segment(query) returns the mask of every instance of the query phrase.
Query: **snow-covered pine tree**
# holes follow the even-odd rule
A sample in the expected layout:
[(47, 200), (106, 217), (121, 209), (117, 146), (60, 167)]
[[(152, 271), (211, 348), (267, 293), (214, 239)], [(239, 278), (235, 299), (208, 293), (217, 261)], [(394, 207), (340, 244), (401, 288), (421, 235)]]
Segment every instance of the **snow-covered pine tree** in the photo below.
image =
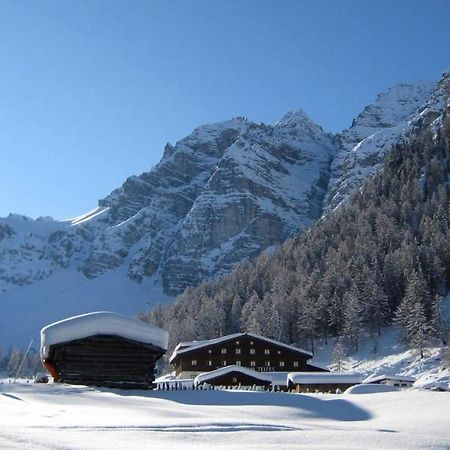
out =
[(407, 338), (411, 346), (419, 351), (422, 359), (424, 356), (425, 345), (429, 342), (432, 330), (426, 318), (423, 305), (419, 301), (413, 304), (408, 316), (408, 322), (406, 326)]
[(343, 332), (347, 340), (350, 351), (357, 351), (360, 337), (363, 329), (363, 325), (362, 306), (357, 294), (357, 290), (353, 287), (343, 295), (344, 316)]
[(344, 362), (345, 354), (344, 347), (342, 341), (340, 337), (338, 337), (334, 345), (332, 355), (332, 363), (333, 371), (340, 372), (344, 370)]

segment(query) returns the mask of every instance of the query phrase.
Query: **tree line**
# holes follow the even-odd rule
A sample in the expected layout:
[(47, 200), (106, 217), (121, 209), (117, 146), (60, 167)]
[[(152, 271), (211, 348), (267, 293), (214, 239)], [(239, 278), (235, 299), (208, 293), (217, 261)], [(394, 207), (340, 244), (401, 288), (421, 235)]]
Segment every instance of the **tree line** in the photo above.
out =
[(315, 340), (338, 336), (349, 351), (357, 350), (362, 334), (369, 333), (376, 352), (381, 327), (395, 322), (401, 332), (400, 338), (422, 352), (426, 344), (434, 340), (446, 343), (447, 333), (441, 314), (442, 297), (450, 290), (450, 213), (449, 190), (450, 156), (450, 118), (445, 115), (436, 136), (429, 127), (417, 132), (415, 138), (396, 145), (385, 159), (382, 169), (372, 177), (340, 207), (326, 215), (306, 231), (290, 239), (271, 253), (265, 252), (254, 260), (238, 265), (230, 274), (185, 290), (172, 304), (159, 306), (148, 312), (142, 313), (141, 317), (167, 329), (170, 337), (169, 351), (179, 342), (212, 338), (240, 331), (250, 331), (285, 342), (307, 347), (314, 351)]

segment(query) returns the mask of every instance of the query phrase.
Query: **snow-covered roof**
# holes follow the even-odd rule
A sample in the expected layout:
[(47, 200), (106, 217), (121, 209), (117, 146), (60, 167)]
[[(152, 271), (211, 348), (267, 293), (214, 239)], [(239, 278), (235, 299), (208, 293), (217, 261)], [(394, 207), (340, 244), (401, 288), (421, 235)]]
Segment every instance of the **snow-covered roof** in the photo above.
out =
[(409, 382), (413, 383), (415, 382), (415, 378), (406, 376), (396, 375), (390, 375), (382, 374), (384, 375), (374, 376), (370, 376), (362, 381), (364, 382), (362, 383), (375, 383), (380, 382), (386, 380)]
[(272, 379), (268, 373), (260, 372), (242, 366), (236, 365), (232, 365), (224, 367), (211, 371), (202, 373), (197, 376), (194, 381), (196, 385), (218, 377), (233, 372), (238, 372), (243, 374), (263, 381), (272, 382)]
[(352, 386), (345, 390), (344, 394), (368, 394), (375, 393), (394, 392), (398, 392), (401, 390), (398, 388), (393, 386), (381, 384), (359, 384)]
[(140, 342), (152, 344), (166, 350), (168, 343), (168, 333), (164, 330), (146, 322), (110, 312), (100, 311), (102, 312), (94, 312), (72, 317), (56, 322), (45, 327), (41, 331), (41, 354), (44, 358), (48, 356), (50, 346), (55, 344), (67, 342), (74, 340), (96, 335), (114, 335)]
[(244, 336), (248, 336), (256, 340), (261, 340), (290, 350), (308, 356), (313, 357), (312, 353), (302, 349), (272, 339), (248, 332), (240, 332), (242, 333), (237, 333), (210, 340), (183, 342), (179, 343), (176, 347), (170, 358), (169, 362), (172, 363), (175, 358), (179, 355), (203, 348), (209, 346), (229, 341)]
[(329, 372), (293, 372), (288, 374), (288, 380), (295, 384), (339, 384), (354, 383), (358, 384), (361, 383), (362, 379), (360, 374), (355, 373)]
[(287, 377), (289, 372), (267, 372), (266, 375), (271, 378), (272, 384), (272, 385), (277, 386), (287, 386), (287, 382), (288, 378)]

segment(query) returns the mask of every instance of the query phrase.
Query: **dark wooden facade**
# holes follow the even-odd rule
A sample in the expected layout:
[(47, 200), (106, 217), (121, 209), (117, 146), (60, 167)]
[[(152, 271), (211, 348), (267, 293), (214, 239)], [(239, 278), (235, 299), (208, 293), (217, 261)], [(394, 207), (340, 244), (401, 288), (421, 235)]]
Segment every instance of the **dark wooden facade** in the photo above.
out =
[(48, 357), (44, 360), (44, 364), (57, 381), (73, 384), (77, 384), (124, 388), (150, 388), (154, 380), (155, 363), (166, 351), (151, 344), (139, 342), (113, 335), (95, 335), (62, 343), (50, 345)]
[(317, 371), (327, 371), (324, 369), (310, 365), (306, 362), (312, 358), (311, 354), (296, 348), (262, 338), (252, 334), (243, 333), (238, 335), (231, 335), (229, 339), (212, 340), (199, 346), (194, 343), (185, 348), (179, 346), (171, 359), (177, 375), (206, 372), (230, 365), (238, 365), (262, 372)]
[(295, 389), (296, 392), (301, 393), (312, 393), (316, 392), (327, 393), (335, 393), (338, 389), (343, 392), (350, 387), (358, 383), (323, 383), (299, 384), (289, 383), (289, 389)]

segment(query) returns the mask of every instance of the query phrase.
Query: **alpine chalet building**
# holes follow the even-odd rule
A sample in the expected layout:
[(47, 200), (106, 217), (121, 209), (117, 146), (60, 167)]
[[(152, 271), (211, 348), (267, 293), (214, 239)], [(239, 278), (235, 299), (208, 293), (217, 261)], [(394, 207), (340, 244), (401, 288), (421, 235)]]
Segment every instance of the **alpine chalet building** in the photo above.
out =
[(202, 341), (182, 342), (177, 345), (169, 361), (174, 367), (177, 379), (194, 378), (201, 373), (207, 372), (231, 365), (240, 366), (260, 372), (286, 372), (327, 371), (324, 369), (307, 363), (313, 357), (312, 353), (281, 342), (251, 333), (238, 333), (209, 340)]

